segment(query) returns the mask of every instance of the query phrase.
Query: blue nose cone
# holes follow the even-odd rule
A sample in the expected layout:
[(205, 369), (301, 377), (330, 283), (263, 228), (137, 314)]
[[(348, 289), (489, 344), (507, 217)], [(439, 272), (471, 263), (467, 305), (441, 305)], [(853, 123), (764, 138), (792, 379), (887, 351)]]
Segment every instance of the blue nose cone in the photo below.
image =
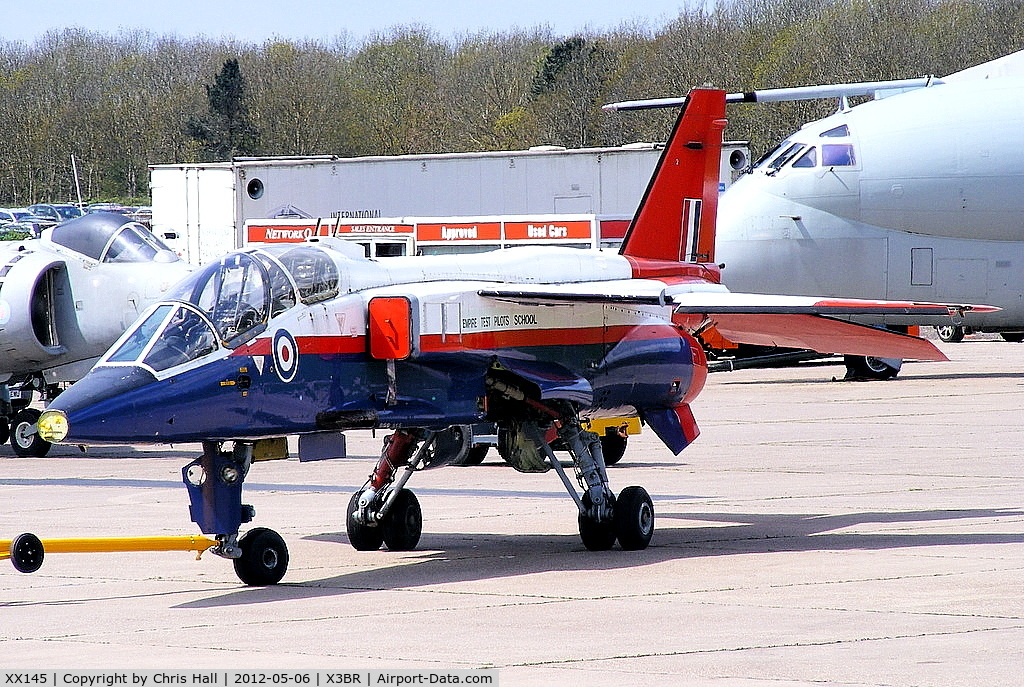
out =
[(118, 443), (143, 440), (139, 433), (141, 428), (137, 421), (138, 406), (137, 399), (145, 396), (143, 389), (152, 387), (157, 381), (153, 374), (145, 368), (136, 366), (95, 368), (82, 379), (63, 392), (48, 406), (48, 410), (60, 410), (67, 416), (69, 427), (65, 443)]

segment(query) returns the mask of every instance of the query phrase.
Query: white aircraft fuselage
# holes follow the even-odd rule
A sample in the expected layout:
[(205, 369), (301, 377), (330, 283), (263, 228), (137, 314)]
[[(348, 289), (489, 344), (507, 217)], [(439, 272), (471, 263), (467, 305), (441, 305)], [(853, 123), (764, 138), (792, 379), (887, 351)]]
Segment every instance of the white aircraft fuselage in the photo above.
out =
[(725, 264), (722, 281), (732, 290), (769, 293), (981, 303), (1001, 307), (1001, 311), (968, 313), (964, 324), (979, 330), (1024, 331), (1024, 128), (1024, 77), (954, 78), (943, 83), (871, 101), (803, 126), (725, 192), (719, 206), (717, 261)]

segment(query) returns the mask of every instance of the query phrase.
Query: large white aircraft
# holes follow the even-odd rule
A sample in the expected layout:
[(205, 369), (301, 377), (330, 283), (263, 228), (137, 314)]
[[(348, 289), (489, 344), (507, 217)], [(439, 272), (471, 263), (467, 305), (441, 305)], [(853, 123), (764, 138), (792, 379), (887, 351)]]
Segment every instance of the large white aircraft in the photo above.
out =
[[(929, 82), (924, 86), (867, 102), (805, 125), (767, 154), (722, 196), (719, 211), (717, 259), (725, 264), (722, 281), (735, 290), (795, 294), (822, 293), (835, 296), (973, 302), (1000, 306), (1002, 311), (969, 313), (961, 324), (941, 327), (938, 334), (946, 340), (959, 340), (966, 331), (993, 331), (1017, 342), (1024, 334), (1024, 51)], [(884, 377), (893, 367), (881, 365), (876, 368)]]
[[(1024, 335), (1024, 50), (942, 78), (821, 86), (730, 94), (729, 102), (745, 102), (840, 97), (839, 112), (804, 126), (765, 155), (721, 196), (719, 208), (716, 260), (724, 265), (723, 282), (736, 291), (798, 295), (821, 294), (846, 297), (983, 303), (1001, 307), (1000, 311), (968, 313), (962, 322), (938, 328), (942, 339), (957, 340), (967, 331), (993, 331), (1018, 342)], [(859, 373), (883, 377), (895, 375), (899, 361), (847, 361), (860, 366)], [(609, 110), (677, 105), (677, 98), (614, 104)], [(875, 99), (850, 108), (845, 96), (872, 94)]]

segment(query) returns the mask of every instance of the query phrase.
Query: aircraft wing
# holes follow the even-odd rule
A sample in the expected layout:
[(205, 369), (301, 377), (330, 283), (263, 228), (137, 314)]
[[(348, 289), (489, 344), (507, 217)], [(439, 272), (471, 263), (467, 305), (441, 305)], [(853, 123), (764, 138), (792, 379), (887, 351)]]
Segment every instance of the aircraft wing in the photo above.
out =
[[(910, 79), (804, 86), (732, 93), (725, 95), (726, 103), (779, 102), (870, 95), (876, 98), (908, 90), (927, 87), (943, 83), (943, 81), (934, 77), (922, 77)], [(604, 111), (620, 111), (680, 107), (686, 103), (688, 96), (626, 101), (602, 105)]]
[(822, 315), (773, 313), (761, 314), (743, 314), (720, 313), (709, 316), (714, 325), (725, 338), (735, 343), (798, 349), (808, 349), (822, 353), (828, 353), (902, 359), (944, 361), (949, 359), (930, 342), (922, 338), (845, 321)]
[(927, 340), (835, 318), (863, 315), (892, 315), (939, 322), (966, 310), (991, 311), (989, 306), (954, 306), (932, 303), (733, 293), (719, 285), (693, 284), (666, 285), (656, 280), (623, 280), (594, 283), (551, 285), (518, 285), (514, 288), (479, 290), (481, 296), (531, 305), (552, 305), (588, 302), (670, 306), (682, 318), (676, 320), (694, 332), (712, 323), (728, 339), (737, 343), (807, 349), (828, 353), (924, 360), (947, 360), (946, 356)]

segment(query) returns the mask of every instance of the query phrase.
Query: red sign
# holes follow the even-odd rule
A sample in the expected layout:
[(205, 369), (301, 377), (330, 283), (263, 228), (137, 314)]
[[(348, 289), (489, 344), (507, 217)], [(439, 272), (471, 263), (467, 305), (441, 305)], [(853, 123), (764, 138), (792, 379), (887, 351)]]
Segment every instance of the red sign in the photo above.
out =
[(591, 240), (591, 221), (538, 221), (536, 222), (505, 222), (505, 240), (557, 241), (564, 240)]
[(254, 243), (301, 242), (314, 235), (316, 231), (316, 224), (248, 224), (247, 229), (247, 242)]
[(496, 242), (501, 240), (501, 222), (476, 222), (471, 223), (421, 223), (417, 225), (417, 241), (448, 242), (477, 241), (491, 241)]
[(312, 223), (247, 224), (247, 243), (301, 242), (313, 236), (358, 236), (411, 235), (415, 228), (410, 224), (375, 224), (362, 222), (356, 223), (343, 223), (339, 225), (324, 222), (319, 225)]

